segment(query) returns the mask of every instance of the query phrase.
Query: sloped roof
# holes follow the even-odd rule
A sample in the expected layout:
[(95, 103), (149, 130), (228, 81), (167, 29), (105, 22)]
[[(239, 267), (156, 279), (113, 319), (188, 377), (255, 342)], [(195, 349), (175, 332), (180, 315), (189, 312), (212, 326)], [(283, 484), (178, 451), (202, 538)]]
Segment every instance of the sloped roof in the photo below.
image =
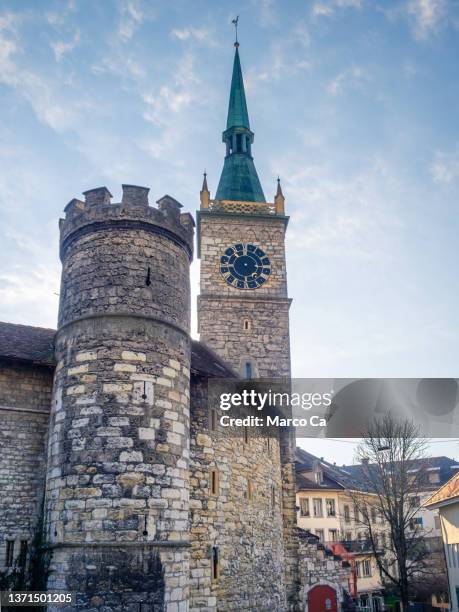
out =
[[(25, 362), (52, 367), (55, 365), (54, 354), (54, 339), (56, 331), (52, 329), (0, 322), (0, 358), (10, 360)], [(201, 342), (191, 340), (191, 373), (211, 377), (236, 378), (237, 376), (211, 349)]]
[(433, 494), (423, 505), (427, 507), (435, 507), (438, 503), (438, 505), (455, 500), (459, 501), (459, 473), (457, 473)]
[[(371, 492), (371, 474), (373, 470), (377, 479), (377, 464), (369, 464), (365, 466), (361, 464), (337, 466), (313, 455), (302, 449), (297, 447), (295, 452), (297, 489), (301, 490), (341, 488)], [(409, 470), (423, 470), (427, 472), (432, 471), (438, 472), (440, 477), (440, 483), (446, 483), (457, 470), (458, 462), (454, 459), (444, 456), (428, 457), (407, 462)], [(301, 473), (307, 471), (312, 471), (318, 461), (323, 471), (323, 483), (319, 484)], [(422, 490), (436, 490), (440, 484), (433, 484), (426, 482)]]
[(51, 329), (1, 322), (0, 323), (0, 357), (13, 360), (25, 362), (31, 362), (35, 364), (49, 366), (54, 366), (54, 342), (55, 330)]
[[(426, 482), (425, 489), (437, 489), (439, 485), (446, 483), (453, 475), (458, 470), (453, 467), (458, 465), (457, 460), (444, 456), (438, 456), (436, 457), (428, 457), (411, 461), (407, 461), (407, 467), (409, 471), (415, 471), (422, 470), (427, 472), (432, 471), (438, 472), (440, 478), (439, 483), (434, 484)], [(343, 466), (342, 469), (349, 473), (352, 478), (361, 482), (367, 480), (364, 475), (362, 464)], [(375, 464), (370, 464), (364, 468), (371, 472), (372, 468), (376, 470)]]
[[(298, 447), (295, 452), (296, 476), (297, 487), (299, 490), (322, 489), (343, 489), (347, 488), (356, 489), (361, 489), (361, 483), (355, 482), (351, 476), (346, 474), (338, 467)], [(323, 471), (323, 482), (319, 484), (306, 476), (302, 472), (313, 470), (314, 466), (318, 461)]]
[(266, 201), (262, 187), (252, 158), (247, 153), (233, 153), (225, 158), (222, 172), (215, 197), (218, 200), (246, 201), (247, 202), (264, 202)]
[(192, 340), (191, 347), (191, 370), (192, 374), (203, 375), (210, 377), (233, 378), (237, 378), (238, 377), (225, 362), (208, 347), (205, 344), (195, 340)]

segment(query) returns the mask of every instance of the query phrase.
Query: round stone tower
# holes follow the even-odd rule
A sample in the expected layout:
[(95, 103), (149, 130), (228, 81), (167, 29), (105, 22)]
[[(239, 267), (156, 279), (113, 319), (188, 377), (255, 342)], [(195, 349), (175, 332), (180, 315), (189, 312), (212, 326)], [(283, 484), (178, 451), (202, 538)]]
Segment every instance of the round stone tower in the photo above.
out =
[(110, 204), (111, 193), (104, 187), (85, 192), (85, 201), (72, 200), (65, 209), (66, 217), (60, 221), (60, 254), (63, 265), (56, 350), (57, 362), (49, 438), (45, 517), (45, 541), (50, 553), (48, 588), (77, 592), (77, 609), (187, 611), (188, 548), (189, 544), (188, 505), (190, 318), (189, 264), (192, 257), (193, 221), (189, 214), (180, 214), (180, 204), (168, 195), (157, 201), (158, 209), (148, 206), (148, 188), (124, 185), (121, 204)]

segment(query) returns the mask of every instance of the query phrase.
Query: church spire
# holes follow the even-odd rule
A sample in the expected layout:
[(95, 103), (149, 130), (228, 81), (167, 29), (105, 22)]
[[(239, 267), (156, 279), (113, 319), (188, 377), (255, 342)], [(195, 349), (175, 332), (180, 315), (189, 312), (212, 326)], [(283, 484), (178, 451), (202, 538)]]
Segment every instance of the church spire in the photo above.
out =
[(235, 200), (253, 202), (266, 202), (265, 197), (253, 161), (251, 146), (254, 140), (254, 133), (250, 130), (250, 126), (241, 67), (239, 53), (239, 44), (236, 39), (229, 103), (226, 129), (221, 137), (226, 146), (226, 155), (223, 169), (215, 197), (218, 200)]
[(226, 130), (227, 130), (233, 127), (243, 127), (250, 130), (250, 126), (247, 108), (244, 86), (238, 48), (240, 43), (235, 43), (236, 48), (235, 52), (229, 102)]

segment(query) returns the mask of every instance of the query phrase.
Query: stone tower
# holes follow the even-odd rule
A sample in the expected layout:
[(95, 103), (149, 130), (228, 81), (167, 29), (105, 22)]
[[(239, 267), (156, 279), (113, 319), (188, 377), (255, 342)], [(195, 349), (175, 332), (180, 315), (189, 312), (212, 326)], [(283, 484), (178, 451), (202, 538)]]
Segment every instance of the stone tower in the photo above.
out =
[[(288, 296), (285, 254), (285, 235), (288, 219), (284, 211), (284, 199), (279, 180), (276, 195), (272, 203), (266, 201), (253, 161), (252, 150), (254, 135), (250, 127), (239, 55), (239, 46), (236, 42), (226, 129), (222, 137), (226, 147), (226, 156), (215, 199), (211, 199), (205, 176), (201, 193), (201, 207), (197, 214), (198, 236), (198, 255), (201, 261), (200, 294), (198, 300), (198, 327), (200, 338), (245, 378), (264, 378), (271, 377), (288, 379), (290, 375), (289, 314), (290, 300)], [(294, 434), (290, 429), (279, 435), (279, 458), (284, 488), (282, 494), (284, 565), (288, 607), (294, 606), (296, 594), (297, 568), (297, 542), (295, 534)]]
[(189, 215), (180, 213), (181, 205), (168, 195), (159, 200), (157, 209), (148, 205), (148, 188), (124, 185), (121, 204), (111, 204), (109, 191), (104, 187), (85, 192), (85, 202), (73, 199), (65, 209), (65, 219), (60, 220), (60, 256), (63, 263), (56, 351), (57, 361), (49, 435), (45, 509), (45, 540), (50, 553), (48, 588), (76, 592), (78, 609), (142, 610), (186, 610), (188, 597), (188, 512), (190, 309), (189, 266), (192, 257), (193, 221)]

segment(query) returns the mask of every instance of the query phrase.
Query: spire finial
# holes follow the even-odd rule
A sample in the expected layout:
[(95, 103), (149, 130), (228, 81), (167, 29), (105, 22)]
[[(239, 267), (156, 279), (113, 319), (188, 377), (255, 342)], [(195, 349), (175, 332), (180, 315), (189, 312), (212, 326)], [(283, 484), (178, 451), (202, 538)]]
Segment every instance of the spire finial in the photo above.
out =
[(207, 173), (205, 168), (203, 175), (203, 181), (202, 190), (200, 191), (204, 191), (208, 192), (207, 177)]
[(276, 196), (282, 196), (283, 198), (283, 194), (280, 182), (280, 178), (278, 175), (277, 180), (277, 191)]
[(236, 18), (232, 20), (232, 24), (234, 24), (235, 28), (235, 41), (234, 45), (237, 49), (239, 47), (238, 36), (238, 24), (239, 16), (236, 17)]
[(275, 206), (276, 214), (284, 214), (284, 204), (285, 200), (280, 182), (280, 178), (278, 175), (277, 182), (277, 189), (274, 201)]

